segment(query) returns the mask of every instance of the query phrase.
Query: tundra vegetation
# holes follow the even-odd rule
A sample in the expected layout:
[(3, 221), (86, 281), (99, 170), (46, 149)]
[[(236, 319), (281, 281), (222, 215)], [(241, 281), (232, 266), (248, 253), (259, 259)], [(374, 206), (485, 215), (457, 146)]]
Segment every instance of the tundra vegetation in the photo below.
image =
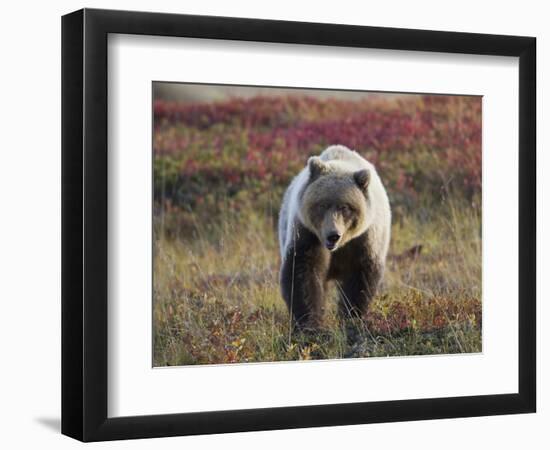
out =
[[(480, 352), (482, 318), (481, 159), (481, 98), (464, 96), (376, 95), (356, 100), (297, 95), (267, 95), (210, 102), (174, 102), (162, 100), (154, 101), (153, 334), (155, 366), (418, 355)], [(279, 289), (278, 273), (280, 262), (276, 229), (277, 215), (284, 190), (310, 157), (332, 144), (342, 144), (354, 149), (376, 166), (388, 192), (392, 208), (392, 238), (384, 281), (365, 320), (339, 321), (335, 302), (330, 302), (325, 326), (311, 334), (294, 329)]]

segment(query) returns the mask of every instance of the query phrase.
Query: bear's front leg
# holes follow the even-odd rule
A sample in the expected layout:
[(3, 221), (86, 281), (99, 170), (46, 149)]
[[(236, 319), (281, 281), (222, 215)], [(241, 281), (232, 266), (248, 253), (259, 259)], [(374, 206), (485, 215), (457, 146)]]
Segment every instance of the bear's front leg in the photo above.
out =
[(327, 275), (329, 264), (329, 255), (315, 235), (303, 227), (297, 226), (291, 244), (287, 250), (281, 269), (281, 287), (282, 295), (297, 325), (303, 328), (317, 328), (322, 324), (325, 306), (325, 295)]
[(367, 313), (369, 305), (376, 292), (381, 279), (381, 270), (371, 261), (363, 261), (363, 265), (359, 267), (351, 274), (343, 280), (339, 281), (340, 313), (345, 317), (359, 318), (364, 319)]

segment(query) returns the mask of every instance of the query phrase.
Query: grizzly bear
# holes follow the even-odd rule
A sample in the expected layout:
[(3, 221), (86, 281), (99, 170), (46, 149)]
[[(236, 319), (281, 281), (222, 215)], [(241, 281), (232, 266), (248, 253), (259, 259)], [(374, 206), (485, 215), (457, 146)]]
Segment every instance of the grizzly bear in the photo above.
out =
[(297, 325), (306, 328), (318, 328), (323, 322), (328, 282), (335, 281), (339, 295), (339, 310), (343, 315), (364, 318), (370, 301), (375, 294), (383, 274), (389, 245), (391, 228), (391, 215), (388, 197), (374, 166), (354, 151), (340, 145), (327, 147), (321, 155), (309, 158), (307, 166), (293, 179), (284, 196), (280, 212), (278, 229), (281, 257), (280, 279), (282, 295)]

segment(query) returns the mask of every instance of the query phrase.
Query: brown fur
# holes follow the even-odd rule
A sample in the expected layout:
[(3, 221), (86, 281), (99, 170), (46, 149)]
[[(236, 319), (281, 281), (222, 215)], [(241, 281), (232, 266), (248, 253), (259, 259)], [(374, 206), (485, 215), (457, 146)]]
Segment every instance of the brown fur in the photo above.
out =
[(342, 236), (339, 247), (344, 245), (356, 236), (366, 215), (366, 209), (368, 205), (368, 199), (366, 195), (366, 186), (361, 190), (353, 176), (346, 174), (330, 174), (313, 180), (303, 193), (302, 200), (302, 216), (305, 226), (311, 231), (316, 234), (320, 242), (324, 242), (328, 234), (333, 231), (338, 231)]
[[(369, 205), (367, 190), (369, 175), (367, 170), (344, 174), (332, 174), (324, 170), (322, 163), (310, 162), (311, 179), (301, 195), (301, 216), (303, 223), (296, 222), (291, 243), (284, 258), (281, 273), (281, 286), (284, 299), (298, 324), (307, 327), (317, 327), (322, 323), (325, 307), (327, 286), (330, 281), (337, 282), (339, 294), (339, 307), (342, 314), (362, 317), (366, 314), (369, 302), (376, 292), (382, 273), (382, 269), (371, 255), (368, 230), (360, 232), (365, 229), (366, 212)], [(335, 247), (329, 250), (327, 239), (335, 232), (339, 237)]]
[(369, 303), (375, 294), (382, 274), (381, 269), (365, 249), (368, 248), (368, 233), (365, 233), (343, 247), (331, 252), (322, 245), (315, 235), (301, 225), (297, 225), (295, 244), (290, 247), (281, 271), (281, 284), (283, 296), (298, 325), (315, 328), (322, 324), (326, 303), (326, 292), (329, 282), (333, 281), (337, 283), (339, 296), (339, 310), (343, 317), (364, 317), (367, 312)]

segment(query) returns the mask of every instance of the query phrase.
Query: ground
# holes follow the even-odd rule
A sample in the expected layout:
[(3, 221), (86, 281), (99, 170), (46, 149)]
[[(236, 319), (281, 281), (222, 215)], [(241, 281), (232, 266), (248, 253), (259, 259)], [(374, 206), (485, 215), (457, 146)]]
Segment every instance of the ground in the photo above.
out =
[[(154, 306), (154, 362), (155, 366), (194, 364), (480, 352), (481, 348), (481, 102), (479, 98), (419, 96), (375, 97), (356, 101), (297, 97), (265, 96), (206, 103), (175, 103), (160, 101), (155, 103)], [(325, 327), (315, 334), (295, 331), (278, 287), (279, 255), (275, 224), (283, 190), (311, 154), (318, 154), (326, 145), (338, 143), (354, 148), (376, 165), (389, 193), (393, 212), (392, 240), (385, 279), (365, 321), (343, 322), (336, 317), (336, 302), (332, 302)]]

